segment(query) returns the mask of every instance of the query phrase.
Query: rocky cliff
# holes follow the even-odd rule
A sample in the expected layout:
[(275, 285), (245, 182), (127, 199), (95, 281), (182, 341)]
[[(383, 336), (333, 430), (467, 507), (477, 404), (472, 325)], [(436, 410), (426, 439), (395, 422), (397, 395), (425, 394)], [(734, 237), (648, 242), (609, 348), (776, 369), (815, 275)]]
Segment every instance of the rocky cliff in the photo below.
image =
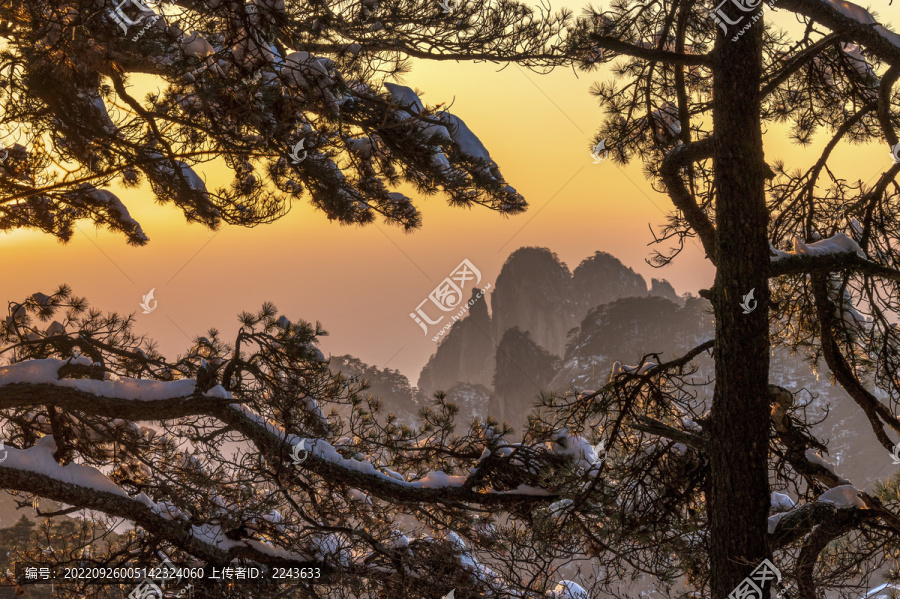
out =
[(510, 254), (499, 275), (491, 295), (492, 335), (494, 340), (500, 341), (507, 330), (515, 327), (528, 332), (535, 343), (557, 356), (562, 356), (564, 349), (566, 332), (578, 323), (579, 313), (578, 302), (574, 295), (573, 277), (567, 266), (560, 261), (556, 254), (545, 248), (523, 247)]
[[(550, 389), (563, 390), (572, 385), (581, 389), (597, 389), (608, 381), (613, 364), (617, 361), (627, 364), (638, 365), (648, 352), (657, 353), (660, 360), (672, 359), (710, 338), (712, 334), (712, 320), (707, 300), (689, 296), (682, 305), (661, 296), (625, 298), (597, 306), (588, 313), (570, 338), (562, 364), (550, 384)], [(648, 361), (656, 361), (656, 357), (648, 357)]]
[[(578, 309), (577, 313), (578, 321), (571, 326), (576, 325), (589, 311), (599, 305), (611, 302), (621, 298), (646, 296), (648, 292), (647, 284), (643, 277), (624, 265), (615, 257), (607, 253), (598, 251), (592, 256), (582, 261), (572, 275), (574, 296)], [(663, 282), (671, 290), (670, 284)], [(658, 289), (660, 284), (658, 280), (656, 286)]]
[(496, 366), (493, 381), (494, 394), (489, 405), (488, 413), (500, 420), (516, 424), (521, 422), (525, 414), (535, 402), (536, 397), (543, 391), (547, 389), (560, 365), (560, 359), (544, 349), (532, 340), (530, 333), (514, 327), (505, 331), (496, 352)]
[[(373, 382), (372, 392), (384, 396), (387, 407), (410, 417), (434, 391), (445, 389), (448, 400), (460, 406), (457, 429), (461, 434), (474, 418), (492, 416), (519, 428), (541, 391), (561, 391), (573, 387), (581, 391), (594, 391), (608, 382), (614, 362), (637, 365), (644, 356), (653, 361), (671, 359), (713, 337), (714, 325), (708, 301), (688, 295), (680, 297), (666, 280), (652, 279), (649, 291), (644, 278), (608, 254), (599, 252), (582, 262), (572, 273), (550, 250), (540, 248), (521, 248), (510, 256), (497, 279), (490, 312), (483, 299), (476, 302), (465, 319), (455, 322), (420, 375), (419, 390), (412, 389), (400, 373), (375, 369), (345, 358), (341, 367)], [(874, 442), (870, 427), (861, 410), (841, 388), (818, 376), (803, 357), (778, 348), (771, 355), (771, 382), (791, 390), (813, 426), (813, 433), (829, 446), (829, 454), (823, 457), (837, 466), (837, 470), (861, 488), (900, 470), (887, 451)], [(702, 383), (712, 379), (713, 363), (707, 353), (694, 360), (696, 391), (701, 401), (710, 401), (713, 387)]]
[(494, 358), (495, 348), (492, 337), (492, 324), (484, 297), (480, 289), (475, 288), (472, 294), (474, 302), (465, 318), (455, 322), (438, 346), (436, 352), (422, 370), (417, 384), (418, 388), (425, 396), (430, 397), (435, 391), (448, 389), (461, 382), (490, 387), (494, 369)]
[(578, 326), (592, 308), (623, 298), (652, 296), (669, 300), (674, 305), (681, 302), (671, 285), (664, 280), (653, 279), (650, 291), (644, 278), (607, 253), (599, 252), (581, 262), (573, 272), (552, 252), (546, 248), (524, 247), (512, 253), (502, 268), (490, 297), (491, 315), (484, 301), (478, 300), (465, 318), (454, 323), (421, 373), (417, 386), (427, 397), (441, 389), (446, 390), (461, 382), (491, 388), (497, 362), (496, 349), (507, 330), (515, 328), (530, 335), (530, 341), (555, 356), (562, 357), (565, 353), (569, 333)]

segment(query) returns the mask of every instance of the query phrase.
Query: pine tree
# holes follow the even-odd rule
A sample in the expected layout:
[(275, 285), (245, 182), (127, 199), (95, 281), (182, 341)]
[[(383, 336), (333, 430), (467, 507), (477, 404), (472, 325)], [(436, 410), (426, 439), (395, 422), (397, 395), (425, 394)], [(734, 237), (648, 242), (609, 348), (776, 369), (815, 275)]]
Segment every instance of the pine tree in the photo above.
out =
[[(125, 234), (130, 244), (144, 245), (149, 238), (109, 186), (149, 186), (158, 203), (175, 203), (190, 221), (215, 229), (224, 223), (252, 226), (282, 217), (293, 201), (305, 200), (339, 223), (371, 223), (377, 216), (408, 230), (419, 226), (422, 219), (409, 197), (391, 189), (408, 182), (421, 194), (444, 193), (453, 206), (481, 205), (508, 215), (525, 210), (525, 199), (504, 181), (495, 162), (466, 124), (439, 104), (426, 106), (413, 89), (389, 80), (409, 72), (409, 59), (514, 62), (537, 69), (563, 63), (564, 56), (555, 46), (569, 18), (509, 2), (453, 2), (449, 15), (439, 5), (413, 0), (385, 3), (377, 1), (227, 0), (142, 2), (138, 0), (74, 2), (29, 0), (0, 6), (3, 37), (0, 136), (0, 231), (33, 227), (68, 241), (80, 218)], [(229, 184), (212, 187), (194, 168), (216, 159), (235, 174)], [(137, 76), (151, 76), (159, 89), (140, 99), (131, 91)]]
[[(136, 528), (93, 554), (107, 563), (160, 559), (320, 568), (317, 579), (276, 583), (245, 595), (437, 597), (576, 597), (581, 591), (559, 569), (581, 558), (592, 593), (617, 593), (623, 580), (647, 574), (666, 595), (726, 597), (765, 559), (771, 559), (802, 599), (863, 587), (876, 570), (896, 570), (900, 504), (896, 476), (871, 492), (858, 490), (826, 461), (827, 444), (814, 435), (798, 390), (769, 385), (769, 355), (774, 346), (803, 352), (845, 389), (871, 424), (873, 438), (889, 453), (899, 432), (898, 346), (897, 163), (884, 170), (873, 185), (841, 177), (833, 154), (840, 144), (870, 142), (898, 148), (900, 39), (866, 10), (844, 0), (779, 0), (778, 7), (807, 25), (800, 39), (767, 26), (760, 3), (618, 0), (605, 11), (590, 9), (577, 21), (533, 12), (514, 3), (460, 2), (448, 14), (418, 2), (242, 3), (217, 1), (176, 3), (114, 19), (98, 2), (93, 13), (59, 3), (23, 2), (0, 10), (12, 49), (0, 55), (7, 84), (0, 96), (27, 143), (10, 146), (2, 164), (0, 228), (36, 227), (67, 240), (78, 218), (92, 218), (140, 244), (147, 238), (105, 185), (148, 182), (159, 200), (178, 204), (192, 221), (251, 225), (277, 218), (291, 198), (308, 197), (330, 217), (346, 223), (369, 223), (376, 213), (409, 229), (420, 224), (413, 205), (386, 187), (405, 179), (423, 193), (442, 189), (454, 204), (480, 203), (509, 214), (525, 208), (459, 120), (383, 77), (403, 71), (405, 57), (515, 61), (540, 69), (574, 59), (585, 71), (618, 60), (614, 74), (624, 81), (594, 87), (610, 114), (598, 136), (619, 164), (638, 158), (676, 209), (657, 241), (675, 244), (655, 257), (666, 265), (690, 242), (697, 241), (718, 273), (710, 291), (716, 335), (676, 357), (648, 353), (617, 367), (602, 388), (542, 395), (521, 436), (489, 417), (456, 434), (455, 409), (440, 392), (413, 429), (383, 415), (348, 381), (330, 372), (315, 344), (322, 327), (281, 317), (272, 305), (241, 315), (241, 331), (228, 343), (213, 329), (180, 356), (168, 359), (131, 331), (132, 319), (91, 309), (66, 287), (12, 303), (0, 330), (2, 406), (10, 458), (0, 465), (0, 486), (134, 522)], [(763, 132), (771, 123), (791, 123), (793, 140), (808, 144), (823, 130), (830, 140), (812, 166), (791, 168), (764, 155)], [(192, 170), (195, 160), (222, 156), (236, 174), (231, 188), (210, 192)], [(141, 102), (128, 95), (127, 73), (151, 73), (167, 80), (166, 90)], [(712, 381), (696, 376), (694, 362), (708, 351), (716, 360)], [(27, 451), (49, 466), (37, 470), (20, 461)], [(73, 176), (54, 173), (56, 161), (73, 167)], [(83, 549), (87, 539), (72, 534), (71, 550)], [(197, 589), (221, 597), (220, 588)]]
[[(291, 578), (234, 588), (235, 596), (260, 599), (292, 593), (333, 597), (394, 596), (430, 598), (454, 591), (457, 598), (548, 592), (558, 585), (557, 564), (583, 552), (580, 539), (553, 525), (554, 511), (584, 483), (597, 477), (597, 455), (585, 439), (565, 431), (561, 422), (546, 427), (536, 421), (521, 443), (508, 438), (513, 432), (492, 419), (472, 421), (465, 430), (455, 417), (459, 410), (441, 394), (421, 409), (416, 427), (398, 423), (360, 383), (331, 371), (316, 345), (322, 326), (289, 319), (270, 305), (240, 315), (241, 329), (230, 343), (215, 329), (198, 338), (185, 354), (170, 360), (156, 351), (151, 340), (132, 333), (133, 318), (98, 312), (64, 286), (52, 294), (36, 294), (12, 305), (9, 317), (0, 322), (0, 353), (10, 364), (0, 368), (0, 393), (8, 457), (0, 466), (0, 485), (25, 495), (46, 498), (97, 513), (53, 551), (33, 550), (42, 564), (65, 565), (90, 550), (91, 562), (108, 566), (158, 563), (165, 557), (178, 564), (196, 563), (220, 569), (233, 562), (296, 569)], [(135, 526), (120, 536), (105, 535), (103, 544), (81, 531), (109, 528), (122, 517)], [(223, 597), (223, 586), (193, 580), (195, 597)], [(77, 584), (56, 585), (59, 597), (80, 597)]]
[[(604, 10), (588, 9), (570, 34), (570, 54), (586, 72), (612, 64), (613, 79), (593, 86), (608, 116), (593, 142), (602, 143), (615, 163), (641, 162), (656, 189), (668, 195), (674, 209), (656, 242), (663, 245), (652, 262), (660, 267), (673, 261), (689, 242), (698, 245), (716, 270), (715, 284), (703, 294), (713, 303), (715, 335), (679, 357), (633, 356), (643, 367), (621, 368), (605, 388), (554, 404), (579, 411), (603, 429), (606, 444), (621, 458), (612, 461), (610, 504), (618, 502), (623, 511), (593, 535), (601, 563), (618, 557), (629, 565), (623, 572), (651, 574), (663, 587), (680, 577), (716, 599), (753, 590), (743, 581), (766, 559), (772, 560), (803, 599), (851, 588), (864, 589), (875, 570), (896, 567), (899, 526), (895, 478), (875, 492), (858, 491), (822, 457), (828, 446), (813, 435), (800, 390), (769, 385), (769, 355), (776, 347), (802, 352), (844, 388), (872, 424), (870, 434), (889, 453), (900, 430), (896, 415), (900, 393), (896, 374), (900, 349), (896, 335), (898, 256), (892, 240), (896, 236), (897, 164), (884, 168), (871, 185), (836, 161), (836, 147), (869, 142), (890, 150), (897, 147), (900, 101), (894, 88), (900, 63), (900, 38), (874, 14), (849, 1), (778, 0), (775, 12), (800, 21), (799, 36), (774, 26), (763, 2), (721, 2), (618, 0)], [(778, 137), (781, 123), (791, 125), (790, 139), (803, 145), (822, 139), (825, 147), (813, 164), (788, 166), (764, 142)], [(713, 378), (697, 377), (690, 363), (709, 350), (715, 361)], [(770, 499), (770, 491), (787, 491), (798, 499), (794, 507)]]

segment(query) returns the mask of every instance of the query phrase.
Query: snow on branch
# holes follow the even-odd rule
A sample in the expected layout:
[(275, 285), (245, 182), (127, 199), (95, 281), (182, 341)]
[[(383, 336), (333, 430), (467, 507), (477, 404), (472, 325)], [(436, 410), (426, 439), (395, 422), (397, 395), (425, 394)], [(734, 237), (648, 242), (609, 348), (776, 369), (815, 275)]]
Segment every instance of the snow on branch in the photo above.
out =
[(98, 470), (89, 466), (72, 463), (63, 466), (57, 463), (52, 454), (58, 449), (56, 443), (52, 435), (47, 435), (38, 440), (34, 446), (23, 450), (7, 448), (8, 456), (2, 463), (2, 467), (36, 474), (43, 474), (59, 482), (76, 485), (104, 493), (111, 493), (121, 497), (129, 496)]
[[(204, 394), (197, 389), (195, 379), (183, 379), (172, 381), (120, 378), (112, 374), (110, 380), (77, 379), (59, 378), (61, 369), (76, 366), (84, 368), (93, 366), (91, 360), (82, 355), (72, 359), (62, 360), (50, 358), (26, 361), (0, 367), (0, 409), (43, 405), (76, 410), (101, 416), (134, 420), (155, 420), (213, 413), (217, 407), (234, 400), (230, 397), (222, 398), (214, 388)], [(59, 389), (51, 393), (43, 392), (42, 385), (48, 385)]]
[(824, 470), (829, 474), (828, 481), (839, 486), (851, 484), (847, 479), (836, 473), (835, 466), (826, 460), (817, 452), (811, 449), (806, 449), (805, 456), (808, 461)]
[(819, 241), (807, 244), (802, 241), (798, 235), (793, 238), (793, 251), (789, 252), (779, 251), (769, 244), (771, 251), (774, 255), (771, 261), (776, 261), (796, 256), (819, 256), (848, 253), (852, 253), (863, 259), (867, 258), (860, 246), (850, 237), (843, 233), (838, 233), (833, 236)]
[(646, 374), (657, 368), (657, 364), (653, 362), (649, 362), (643, 363), (639, 366), (631, 366), (623, 365), (620, 361), (616, 361), (613, 365), (611, 370), (610, 381), (614, 381), (619, 375), (626, 374), (637, 376), (641, 376)]
[[(68, 364), (89, 365), (90, 359), (80, 357), (73, 360), (44, 359), (28, 361), (0, 368), (0, 407), (5, 408), (35, 405), (52, 405), (75, 408), (85, 413), (116, 417), (126, 417), (133, 420), (166, 418), (195, 414), (204, 414), (216, 417), (245, 435), (273, 462), (290, 462), (290, 449), (302, 442), (311, 455), (304, 466), (328, 478), (352, 481), (354, 486), (379, 496), (430, 501), (453, 499), (490, 504), (524, 500), (543, 501), (554, 496), (543, 489), (525, 487), (506, 492), (476, 491), (466, 486), (469, 477), (434, 470), (414, 481), (403, 481), (377, 469), (370, 461), (344, 457), (327, 441), (290, 434), (244, 405), (233, 403), (234, 397), (220, 386), (214, 387), (205, 394), (196, 393), (194, 378), (168, 382), (136, 379), (125, 379), (101, 381), (86, 379), (58, 379), (60, 368)], [(38, 385), (45, 384), (72, 389), (75, 393), (65, 394), (24, 393), (21, 385)]]
[(798, 274), (806, 274), (818, 271), (826, 272), (847, 270), (867, 275), (893, 280), (900, 280), (900, 271), (882, 265), (867, 259), (859, 245), (851, 238), (842, 232), (832, 237), (808, 244), (795, 237), (792, 251), (780, 251), (770, 244), (770, 262), (769, 277)]
[(226, 534), (221, 525), (213, 523), (192, 524), (185, 528), (187, 516), (167, 501), (154, 502), (142, 492), (133, 498), (96, 468), (81, 464), (59, 464), (54, 457), (58, 445), (52, 435), (45, 435), (33, 446), (23, 450), (6, 447), (7, 457), (0, 466), (0, 485), (7, 489), (36, 493), (43, 497), (128, 520), (171, 541), (174, 545), (196, 557), (220, 563), (226, 563), (238, 557), (247, 558), (260, 563), (290, 564), (300, 566), (321, 563), (313, 557), (292, 551), (255, 539), (232, 539)]
[(68, 364), (92, 366), (91, 360), (84, 356), (79, 356), (73, 359), (63, 360), (51, 358), (21, 362), (0, 368), (0, 387), (16, 383), (47, 384), (71, 388), (102, 397), (144, 401), (164, 400), (189, 396), (195, 393), (196, 379), (183, 379), (175, 381), (165, 381), (119, 378), (109, 380), (73, 379), (59, 378), (59, 369)]
[(331, 480), (343, 480), (368, 493), (387, 499), (429, 502), (453, 500), (485, 504), (500, 504), (525, 501), (544, 502), (556, 496), (540, 488), (521, 487), (514, 491), (497, 492), (492, 490), (476, 491), (467, 484), (471, 479), (460, 475), (449, 475), (440, 471), (433, 471), (414, 481), (403, 481), (379, 470), (369, 461), (343, 457), (331, 444), (321, 439), (306, 439), (287, 433), (280, 427), (264, 418), (249, 408), (239, 404), (231, 404), (220, 411), (218, 417), (251, 440), (269, 461), (276, 463), (290, 462), (290, 449), (301, 442), (309, 452), (309, 458), (303, 461), (303, 467)]
[(825, 25), (834, 31), (840, 31), (847, 39), (863, 46), (871, 53), (891, 64), (900, 64), (900, 36), (879, 23), (869, 11), (854, 3), (847, 0), (780, 0), (777, 8), (790, 10), (808, 17)]
[[(161, 534), (177, 546), (200, 558), (218, 561), (230, 561), (235, 556), (227, 551), (234, 548), (215, 542), (215, 535), (209, 530), (195, 526), (189, 531), (156, 504), (145, 497), (132, 498), (96, 468), (79, 464), (59, 465), (53, 455), (58, 447), (52, 435), (43, 436), (33, 447), (23, 450), (6, 447), (8, 456), (0, 466), (0, 484), (3, 488), (38, 494), (43, 497), (114, 516), (128, 519), (137, 525)], [(266, 562), (266, 556), (242, 544), (245, 549), (242, 553)]]
[(833, 504), (838, 508), (844, 508), (853, 507), (861, 509), (867, 509), (866, 504), (860, 496), (860, 491), (851, 485), (847, 484), (832, 488), (819, 496), (816, 501)]
[[(28, 54), (27, 67), (15, 76), (3, 107), (17, 116), (7, 128), (32, 140), (47, 132), (42, 151), (6, 142), (9, 156), (0, 167), (0, 184), (8, 205), (0, 224), (2, 231), (33, 226), (67, 241), (78, 220), (85, 219), (127, 235), (132, 245), (145, 245), (149, 239), (124, 202), (111, 191), (116, 182), (129, 189), (147, 182), (159, 202), (176, 204), (188, 219), (216, 229), (222, 222), (250, 226), (277, 220), (298, 200), (307, 199), (330, 219), (364, 225), (379, 217), (413, 230), (423, 221), (413, 199), (389, 188), (404, 182), (427, 194), (441, 191), (454, 206), (482, 205), (505, 214), (518, 214), (528, 207), (523, 196), (505, 182), (481, 142), (458, 116), (422, 106), (424, 114), (403, 113), (386, 80), (406, 71), (409, 57), (434, 60), (499, 61), (544, 68), (568, 63), (567, 48), (570, 14), (514, 2), (454, 3), (453, 17), (423, 3), (348, 2), (303, 11), (281, 0), (141, 3), (136, 0), (91, 11), (70, 7), (53, 19), (33, 21), (10, 9), (0, 9), (0, 26), (12, 41), (4, 64), (15, 64)], [(231, 185), (208, 186), (200, 165), (222, 158), (234, 176)], [(126, 78), (136, 73), (155, 76), (162, 86), (143, 100), (130, 96)], [(64, 179), (51, 165), (61, 163), (74, 170)], [(448, 131), (441, 140), (428, 135), (439, 127)], [(111, 59), (119, 68), (105, 69)]]

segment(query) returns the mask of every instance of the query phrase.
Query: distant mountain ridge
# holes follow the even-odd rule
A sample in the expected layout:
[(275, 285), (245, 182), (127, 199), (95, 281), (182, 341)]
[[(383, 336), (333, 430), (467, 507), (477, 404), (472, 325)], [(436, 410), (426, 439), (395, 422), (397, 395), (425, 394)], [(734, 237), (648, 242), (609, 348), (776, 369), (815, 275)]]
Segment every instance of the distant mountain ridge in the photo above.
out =
[[(370, 391), (383, 397), (386, 409), (412, 421), (420, 406), (429, 402), (434, 392), (442, 389), (460, 408), (458, 427), (465, 427), (472, 418), (490, 415), (518, 427), (541, 391), (563, 391), (573, 387), (581, 391), (593, 391), (607, 383), (614, 363), (636, 364), (651, 351), (662, 360), (672, 359), (714, 336), (714, 326), (710, 304), (704, 299), (688, 294), (679, 297), (667, 280), (652, 279), (649, 288), (644, 278), (607, 253), (597, 252), (571, 271), (547, 248), (525, 247), (512, 253), (502, 268), (490, 298), (491, 312), (484, 297), (475, 301), (466, 317), (454, 323), (420, 373), (417, 387), (412, 387), (401, 373), (369, 367), (356, 360), (351, 369), (375, 383)], [(853, 430), (867, 430), (868, 424), (858, 408), (841, 388), (819, 378), (802, 358), (777, 348), (771, 356), (771, 382), (794, 391), (814, 421), (829, 416), (812, 430), (824, 440), (831, 440), (829, 460), (838, 464), (840, 470), (856, 473), (855, 482), (860, 486), (891, 472), (891, 459), (882, 448), (869, 442), (868, 437), (852, 434)], [(710, 380), (713, 360), (705, 353), (696, 359), (696, 382)], [(712, 386), (702, 388), (701, 397), (711, 396)], [(351, 365), (342, 357), (345, 369)]]
[(515, 328), (528, 335), (533, 343), (559, 358), (564, 356), (568, 335), (594, 307), (622, 298), (656, 296), (676, 302), (681, 301), (670, 284), (664, 280), (652, 279), (649, 290), (644, 278), (611, 255), (600, 251), (580, 263), (573, 272), (548, 248), (524, 247), (513, 252), (504, 263), (490, 296), (491, 308), (489, 316), (485, 299), (477, 300), (468, 317), (454, 324), (420, 374), (417, 386), (422, 393), (429, 395), (440, 389), (448, 389), (459, 382), (490, 386), (496, 372), (496, 351), (507, 331)]
[(572, 271), (548, 248), (522, 247), (510, 254), (500, 272), (490, 297), (491, 309), (489, 314), (487, 296), (477, 288), (472, 290), (472, 302), (466, 317), (454, 322), (421, 372), (415, 388), (400, 372), (372, 367), (349, 355), (331, 357), (331, 369), (370, 383), (369, 393), (383, 398), (386, 409), (407, 420), (412, 420), (420, 405), (439, 390), (446, 391), (450, 400), (460, 404), (462, 417), (466, 419), (491, 413), (498, 418), (515, 420), (522, 416), (519, 404), (536, 394), (542, 385), (563, 384), (560, 373), (570, 336), (576, 333), (587, 314), (598, 306), (623, 298), (652, 297), (675, 306), (688, 300), (679, 297), (666, 280), (652, 279), (649, 289), (644, 278), (610, 254), (599, 251), (584, 260)]

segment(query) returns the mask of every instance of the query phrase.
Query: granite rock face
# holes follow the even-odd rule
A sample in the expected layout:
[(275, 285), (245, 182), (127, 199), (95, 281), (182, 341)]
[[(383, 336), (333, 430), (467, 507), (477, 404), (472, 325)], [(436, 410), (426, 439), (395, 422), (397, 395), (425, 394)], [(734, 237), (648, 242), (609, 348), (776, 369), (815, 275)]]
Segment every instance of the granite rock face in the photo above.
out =
[(499, 274), (491, 299), (492, 324), (493, 340), (500, 341), (506, 331), (515, 327), (530, 334), (535, 343), (557, 356), (562, 356), (565, 344), (565, 335), (578, 321), (578, 310), (574, 292), (573, 278), (567, 266), (560, 261), (556, 255), (545, 248), (524, 247), (517, 250), (510, 255)]
[[(638, 366), (644, 357), (647, 361), (670, 360), (711, 338), (713, 333), (712, 319), (708, 302), (698, 297), (687, 297), (683, 305), (659, 296), (647, 296), (618, 299), (595, 307), (585, 317), (570, 337), (562, 364), (548, 387), (554, 390), (564, 390), (570, 386), (594, 390), (608, 382), (613, 364), (618, 361), (624, 364)], [(659, 357), (647, 356), (647, 352), (655, 352)]]
[[(647, 283), (642, 276), (624, 265), (615, 257), (607, 253), (598, 251), (592, 256), (582, 261), (573, 273), (573, 288), (577, 309), (578, 322), (592, 309), (599, 305), (608, 303), (622, 298), (647, 296), (648, 292)], [(669, 289), (672, 287), (665, 282)]]
[(559, 358), (542, 348), (532, 340), (530, 333), (514, 327), (505, 332), (496, 352), (496, 367), (493, 379), (494, 394), (489, 405), (489, 414), (499, 420), (514, 423), (520, 422), (535, 403), (539, 394), (548, 387), (560, 365)]
[(492, 337), (492, 325), (483, 293), (479, 299), (481, 289), (474, 288), (472, 295), (474, 301), (466, 317), (455, 322), (438, 346), (436, 351), (421, 372), (417, 383), (418, 389), (429, 398), (437, 390), (447, 390), (461, 382), (490, 387), (494, 368), (494, 345)]
[[(497, 349), (506, 332), (514, 328), (529, 334), (531, 342), (558, 358), (564, 357), (569, 337), (590, 311), (596, 307), (622, 298), (656, 296), (677, 304), (682, 302), (668, 281), (654, 279), (650, 291), (643, 277), (609, 254), (600, 251), (583, 261), (573, 272), (552, 252), (546, 248), (524, 247), (512, 253), (502, 268), (490, 296), (491, 314), (483, 300), (477, 300), (465, 318), (454, 323), (420, 374), (417, 386), (426, 397), (441, 389), (446, 390), (460, 382), (492, 388), (497, 362)], [(480, 291), (474, 289), (473, 299)]]

